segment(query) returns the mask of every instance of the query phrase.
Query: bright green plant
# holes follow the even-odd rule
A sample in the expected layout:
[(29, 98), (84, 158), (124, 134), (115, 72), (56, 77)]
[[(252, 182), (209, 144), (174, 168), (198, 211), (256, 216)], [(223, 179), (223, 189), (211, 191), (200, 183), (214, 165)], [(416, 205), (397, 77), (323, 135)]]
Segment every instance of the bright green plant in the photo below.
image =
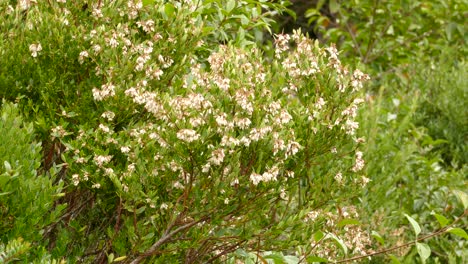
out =
[[(18, 259), (32, 248), (31, 245), (38, 245), (49, 229), (49, 225), (55, 222), (65, 205), (54, 208), (54, 203), (60, 195), (62, 182), (56, 183), (53, 170), (47, 175), (38, 175), (41, 153), (41, 146), (34, 141), (34, 133), (32, 123), (24, 123), (16, 105), (4, 102), (0, 111), (0, 158), (2, 164), (0, 168), (0, 241), (7, 245), (0, 252), (4, 253), (3, 260), (7, 262), (13, 258)], [(37, 246), (38, 252), (41, 246)]]
[(448, 45), (461, 48), (459, 57), (466, 56), (466, 48), (465, 19), (467, 7), (467, 1), (449, 1), (445, 0), (435, 1), (414, 1), (410, 0), (398, 1), (364, 0), (343, 1), (339, 0), (331, 0), (326, 6), (324, 1), (317, 1), (317, 4), (306, 12), (309, 22), (315, 24), (316, 33), (320, 39), (337, 43), (338, 47), (345, 52), (345, 56), (352, 60), (356, 58), (365, 64), (370, 64), (375, 71), (382, 74), (388, 71), (399, 71), (398, 67), (411, 62), (415, 56), (426, 55), (437, 56)]

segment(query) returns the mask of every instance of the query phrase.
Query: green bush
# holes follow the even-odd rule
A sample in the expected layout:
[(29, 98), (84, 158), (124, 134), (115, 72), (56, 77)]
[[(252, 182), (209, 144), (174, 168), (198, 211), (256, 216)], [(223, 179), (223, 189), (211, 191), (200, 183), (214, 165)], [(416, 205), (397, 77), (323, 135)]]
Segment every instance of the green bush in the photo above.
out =
[[(44, 245), (55, 259), (66, 255), (69, 262), (110, 262), (125, 259), (138, 263), (144, 261), (155, 263), (224, 261), (243, 250), (249, 252), (277, 250), (303, 258), (315, 255), (337, 258), (345, 255), (348, 249), (354, 254), (363, 253), (368, 242), (358, 245), (351, 244), (353, 234), (367, 235), (360, 229), (347, 234), (346, 222), (339, 222), (342, 213), (351, 218), (357, 217), (359, 211), (350, 205), (354, 193), (368, 182), (363, 171), (362, 142), (355, 132), (359, 125), (355, 120), (359, 107), (363, 102), (361, 89), (368, 76), (358, 70), (353, 71), (340, 62), (335, 46), (324, 48), (299, 33), (276, 36), (274, 58), (265, 59), (253, 43), (239, 41), (219, 46), (223, 29), (228, 32), (238, 25), (258, 27), (257, 17), (244, 24), (244, 19), (217, 19), (233, 12), (252, 11), (254, 18), (262, 6), (230, 2), (217, 15), (206, 8), (215, 2), (197, 3), (172, 1), (127, 2), (111, 1), (105, 5), (91, 4), (86, 7), (76, 3), (38, 3), (23, 10), (2, 5), (6, 19), (0, 25), (9, 35), (9, 42), (0, 41), (2, 68), (0, 96), (19, 101), (26, 116), (34, 120), (42, 141), (52, 146), (44, 159), (45, 174), (56, 163), (61, 163), (66, 195), (57, 202), (57, 207), (68, 203), (67, 211), (45, 234)], [(317, 247), (325, 239), (342, 246), (333, 248), (334, 256), (326, 256), (327, 246)]]
[[(0, 154), (2, 165), (0, 169), (0, 242), (7, 244), (5, 252), (13, 252), (17, 255), (24, 254), (30, 249), (30, 245), (42, 245), (41, 240), (50, 230), (50, 226), (57, 221), (65, 205), (55, 207), (54, 203), (61, 194), (62, 182), (55, 182), (54, 171), (46, 175), (38, 175), (41, 157), (41, 145), (35, 142), (32, 123), (24, 123), (16, 105), (4, 102), (0, 112)], [(19, 245), (20, 249), (16, 250)]]

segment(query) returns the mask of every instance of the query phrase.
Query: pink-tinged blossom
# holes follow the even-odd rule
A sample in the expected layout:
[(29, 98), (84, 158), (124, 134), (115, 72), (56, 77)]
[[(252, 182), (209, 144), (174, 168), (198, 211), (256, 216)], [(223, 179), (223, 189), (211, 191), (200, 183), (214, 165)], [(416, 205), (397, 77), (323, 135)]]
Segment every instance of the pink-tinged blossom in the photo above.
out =
[(355, 155), (356, 155), (355, 160), (355, 164), (352, 168), (352, 171), (355, 172), (361, 171), (364, 168), (365, 162), (362, 157), (363, 155), (364, 154), (360, 151), (357, 151)]
[(216, 165), (221, 165), (221, 164), (224, 160), (225, 154), (224, 149), (221, 148), (213, 151), (209, 160), (211, 164)]
[(253, 185), (254, 184), (256, 186), (261, 182), (263, 178), (262, 175), (256, 173), (252, 173), (250, 176), (250, 179)]
[(177, 138), (181, 140), (189, 143), (199, 139), (200, 135), (195, 131), (190, 129), (182, 129), (177, 132)]
[(292, 156), (298, 153), (301, 147), (299, 143), (293, 141), (289, 141), (287, 146), (286, 148), (286, 152), (285, 157), (288, 158), (290, 156)]
[(96, 88), (93, 88), (92, 90), (93, 96), (96, 101), (101, 101), (108, 97), (111, 97), (115, 95), (115, 86), (111, 83), (107, 83), (109, 84), (102, 85), (100, 90)]

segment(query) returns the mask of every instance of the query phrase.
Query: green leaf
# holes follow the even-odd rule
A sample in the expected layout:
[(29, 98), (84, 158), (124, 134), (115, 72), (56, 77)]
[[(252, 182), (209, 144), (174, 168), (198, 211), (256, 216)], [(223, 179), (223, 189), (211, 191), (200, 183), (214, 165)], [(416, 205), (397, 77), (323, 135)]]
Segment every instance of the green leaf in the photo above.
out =
[(398, 259), (398, 258), (393, 255), (390, 254), (389, 256), (392, 261), (391, 263), (394, 264), (401, 264), (401, 263)]
[(420, 256), (423, 263), (428, 259), (431, 254), (431, 250), (429, 246), (427, 244), (423, 243), (418, 243), (417, 241), (416, 246), (418, 253)]
[(460, 228), (450, 228), (448, 231), (448, 232), (453, 234), (459, 236), (468, 240), (468, 235), (465, 230), (464, 230)]
[(266, 256), (264, 256), (265, 259), (269, 259), (273, 260), (274, 263), (284, 263), (284, 256), (278, 253), (272, 253), (274, 254), (270, 254)]
[(345, 255), (347, 255), (348, 249), (344, 242), (339, 238), (336, 235), (332, 234), (328, 233), (330, 234), (326, 234), (335, 241), (340, 247), (343, 251)]
[(229, 13), (235, 8), (236, 4), (234, 0), (229, 0), (226, 5), (226, 11)]
[(375, 231), (372, 231), (371, 234), (371, 236), (375, 239), (382, 245), (386, 244), (385, 243), (383, 238), (380, 234)]
[(462, 203), (464, 207), (464, 209), (467, 209), (468, 207), (468, 196), (465, 192), (458, 190), (453, 190), (453, 192), (458, 198)]
[(308, 263), (317, 262), (328, 262), (328, 260), (317, 256), (310, 256), (306, 258), (306, 259)]
[(354, 219), (344, 219), (340, 221), (337, 225), (338, 227), (342, 227), (346, 225), (358, 225), (361, 223), (358, 220)]
[(290, 264), (298, 264), (299, 262), (299, 258), (295, 256), (286, 256), (284, 257), (285, 263)]
[(314, 233), (314, 239), (317, 243), (319, 241), (325, 236), (323, 232), (319, 231), (318, 231)]
[(6, 185), (10, 179), (10, 176), (6, 175), (7, 174), (4, 174), (0, 175), (0, 188)]
[(120, 257), (119, 257), (115, 259), (114, 258), (114, 262), (118, 262), (123, 260), (127, 258), (127, 256), (122, 256)]
[(5, 160), (4, 163), (4, 167), (5, 165), (6, 172), (10, 172), (12, 169), (12, 168), (9, 162)]
[(417, 237), (421, 232), (421, 229), (419, 225), (413, 218), (406, 214), (404, 214), (407, 218), (412, 226)]
[(446, 226), (447, 226), (447, 225), (450, 221), (446, 218), (443, 216), (433, 212), (431, 214), (436, 218), (442, 228)]
[(152, 232), (150, 233), (149, 233), (141, 239), (145, 240), (149, 240), (154, 237), (154, 233)]
[(391, 26), (387, 29), (386, 34), (390, 35), (394, 35), (394, 30), (393, 25), (389, 25)]
[(175, 9), (174, 5), (173, 5), (169, 3), (167, 3), (164, 7), (164, 11), (166, 15), (170, 18), (173, 17), (174, 13), (175, 13)]
[(335, 0), (330, 0), (329, 4), (329, 8), (331, 13), (335, 13), (338, 12), (340, 7), (337, 1)]
[(143, 0), (142, 2), (143, 6), (148, 6), (146, 5), (154, 4), (155, 0)]

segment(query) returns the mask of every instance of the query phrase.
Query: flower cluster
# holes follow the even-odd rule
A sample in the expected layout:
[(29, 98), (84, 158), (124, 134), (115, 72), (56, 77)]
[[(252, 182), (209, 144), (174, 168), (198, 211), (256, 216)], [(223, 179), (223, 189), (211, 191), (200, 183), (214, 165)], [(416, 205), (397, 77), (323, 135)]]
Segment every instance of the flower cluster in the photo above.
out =
[[(370, 254), (373, 252), (370, 248), (372, 242), (369, 235), (359, 224), (349, 225), (339, 228), (341, 219), (352, 219), (356, 220), (360, 218), (356, 208), (353, 206), (339, 207), (337, 214), (330, 211), (320, 210), (311, 211), (305, 216), (304, 221), (308, 223), (311, 223), (319, 221), (324, 222), (324, 230), (325, 228), (327, 238), (335, 237), (341, 240), (347, 248), (351, 250), (354, 255), (361, 256)], [(316, 245), (312, 245), (316, 250), (315, 254), (326, 259), (334, 260), (340, 250), (332, 239), (324, 239), (321, 241), (315, 243), (322, 243), (321, 247), (316, 247)]]
[(39, 52), (42, 51), (42, 47), (40, 43), (34, 43), (29, 46), (29, 50), (30, 50), (32, 58), (33, 57), (37, 57)]

